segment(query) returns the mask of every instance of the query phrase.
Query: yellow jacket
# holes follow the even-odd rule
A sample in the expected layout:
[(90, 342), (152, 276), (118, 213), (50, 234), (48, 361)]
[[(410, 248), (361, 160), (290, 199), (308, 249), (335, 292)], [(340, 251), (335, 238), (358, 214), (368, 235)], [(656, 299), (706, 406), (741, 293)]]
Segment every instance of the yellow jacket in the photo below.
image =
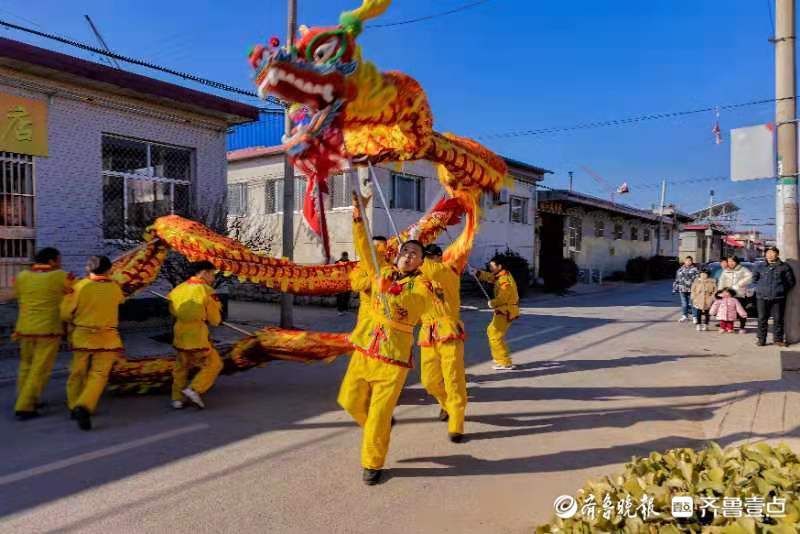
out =
[(173, 345), (176, 349), (184, 351), (195, 351), (206, 350), (212, 347), (210, 342), (208, 325), (217, 326), (221, 323), (221, 304), (212, 287), (198, 278), (193, 277), (171, 290), (167, 297), (170, 303), (170, 312), (175, 318)]
[(20, 272), (14, 282), (14, 292), (19, 304), (19, 313), (13, 337), (18, 338), (52, 337), (57, 338), (62, 336), (64, 332), (63, 324), (59, 314), (59, 307), (65, 295), (71, 292), (74, 282), (74, 278), (71, 274), (59, 269), (54, 269), (48, 265), (34, 264), (31, 269)]
[(446, 313), (438, 316), (430, 312), (423, 315), (421, 328), (419, 333), (418, 344), (422, 346), (430, 346), (436, 343), (441, 343), (454, 340), (465, 340), (465, 333), (463, 324), (460, 320), (460, 277), (458, 272), (451, 264), (442, 262), (433, 262), (427, 259), (423, 263), (421, 270), (423, 274), (441, 287), (444, 293), (445, 309)]
[[(351, 290), (359, 293), (359, 306), (357, 316), (357, 323), (361, 321), (365, 316), (370, 306), (371, 285), (373, 276), (370, 275), (367, 266), (363, 264), (363, 259), (356, 268), (352, 270), (349, 276)], [(387, 267), (388, 263), (385, 258), (379, 257), (380, 269)]]
[(403, 367), (412, 367), (413, 329), (420, 321), (423, 314), (431, 310), (440, 315), (446, 314), (443, 291), (437, 284), (418, 272), (404, 275), (391, 266), (384, 267), (379, 271), (372, 261), (369, 249), (370, 244), (361, 218), (356, 218), (353, 225), (353, 233), (356, 251), (361, 259), (360, 263), (370, 280), (369, 306), (351, 334), (350, 339), (358, 352), (372, 358)]
[(121, 351), (123, 347), (118, 330), (118, 314), (119, 306), (125, 299), (123, 292), (118, 284), (106, 276), (91, 275), (75, 283), (72, 293), (64, 298), (61, 304), (61, 319), (72, 324), (74, 328), (71, 335), (71, 346), (74, 351)]
[(505, 316), (508, 321), (512, 321), (519, 317), (520, 313), (519, 308), (519, 298), (516, 284), (511, 274), (507, 270), (502, 270), (495, 275), (489, 272), (479, 271), (478, 276), (483, 281), (494, 284), (494, 292), (495, 298), (490, 301), (490, 305), (494, 310), (495, 314)]

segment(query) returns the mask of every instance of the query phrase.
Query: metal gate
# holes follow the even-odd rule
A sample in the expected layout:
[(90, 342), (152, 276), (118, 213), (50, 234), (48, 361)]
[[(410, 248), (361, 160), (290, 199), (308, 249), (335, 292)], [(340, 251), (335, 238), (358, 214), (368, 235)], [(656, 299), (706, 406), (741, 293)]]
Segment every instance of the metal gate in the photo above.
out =
[(31, 265), (35, 247), (34, 178), (34, 164), (32, 156), (0, 151), (0, 298), (8, 298), (11, 294), (14, 277), (24, 268)]

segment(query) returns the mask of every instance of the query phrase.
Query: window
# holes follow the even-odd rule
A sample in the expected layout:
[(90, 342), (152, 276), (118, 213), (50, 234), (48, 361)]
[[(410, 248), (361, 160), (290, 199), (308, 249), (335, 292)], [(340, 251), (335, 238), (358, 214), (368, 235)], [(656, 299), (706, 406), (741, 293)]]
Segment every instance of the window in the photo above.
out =
[(623, 225), (617, 222), (614, 226), (614, 230), (613, 237), (615, 240), (619, 240), (623, 239)]
[(516, 223), (529, 224), (529, 198), (510, 195), (509, 198), (509, 220)]
[(103, 191), (103, 235), (107, 239), (139, 238), (144, 229), (157, 217), (169, 214), (189, 215), (191, 206), (192, 150), (188, 149), (110, 135), (102, 135)]
[(397, 209), (404, 209), (418, 211), (424, 211), (425, 207), (424, 186), (423, 178), (397, 173), (392, 173), (390, 208)]
[(32, 263), (35, 243), (34, 194), (34, 164), (32, 156), (0, 151), (0, 293), (5, 297), (10, 296), (14, 277), (24, 268)]
[(643, 231), (643, 241), (648, 242), (650, 241), (651, 237), (651, 232), (650, 228), (645, 228)]
[(235, 216), (242, 216), (248, 214), (248, 187), (247, 183), (228, 184), (227, 198), (228, 210), (228, 215)]
[(634, 226), (631, 226), (630, 231), (630, 238), (633, 242), (638, 240), (638, 227)]
[(599, 238), (603, 238), (605, 233), (605, 224), (603, 220), (596, 220), (595, 223), (595, 237)]
[(346, 208), (350, 207), (352, 203), (351, 194), (351, 184), (347, 173), (333, 175), (329, 180), (329, 191), (330, 189), (329, 199), (330, 207), (334, 209), (337, 208)]
[(664, 228), (663, 238), (666, 242), (667, 241), (671, 240), (671, 232), (669, 228)]
[(568, 220), (568, 229), (569, 249), (573, 251), (581, 251), (582, 233), (582, 221), (580, 217), (572, 216)]

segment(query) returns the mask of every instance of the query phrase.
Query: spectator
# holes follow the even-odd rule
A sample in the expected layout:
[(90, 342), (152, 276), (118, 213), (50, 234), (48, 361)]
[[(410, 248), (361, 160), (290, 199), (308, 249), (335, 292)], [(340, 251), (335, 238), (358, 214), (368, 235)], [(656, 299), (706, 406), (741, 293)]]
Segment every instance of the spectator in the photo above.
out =
[[(683, 265), (677, 270), (675, 281), (673, 285), (673, 293), (679, 294), (681, 302), (681, 316), (679, 322), (686, 322), (693, 314), (693, 307), (691, 303), (691, 290), (693, 282), (699, 275), (699, 270), (695, 264), (692, 256), (687, 256), (684, 261)], [(695, 325), (698, 319), (694, 318)]]
[(784, 341), (784, 322), (785, 300), (789, 292), (795, 285), (795, 277), (791, 267), (779, 259), (779, 250), (775, 247), (769, 247), (766, 252), (766, 263), (758, 264), (753, 275), (753, 280), (756, 285), (756, 292), (758, 316), (758, 332), (757, 345), (762, 346), (766, 344), (769, 317), (773, 316), (773, 339), (775, 344), (782, 347), (786, 345)]
[[(337, 316), (341, 316), (345, 314), (349, 309), (351, 294), (348, 290), (348, 292), (343, 292), (336, 295)], [(336, 262), (337, 263), (347, 263), (350, 261), (348, 252), (344, 251)]]
[(733, 333), (734, 329), (734, 322), (737, 318), (746, 317), (746, 312), (736, 296), (735, 290), (728, 288), (722, 288), (716, 295), (717, 299), (712, 306), (709, 313), (714, 316), (720, 321), (719, 334)]
[(695, 315), (698, 331), (707, 331), (710, 318), (710, 309), (714, 303), (714, 299), (717, 289), (715, 281), (709, 277), (709, 272), (705, 269), (700, 272), (699, 277), (694, 281), (691, 292), (692, 298), (692, 303), (695, 309)]
[(714, 279), (718, 282), (723, 272), (726, 270), (727, 266), (727, 260), (726, 258), (722, 258), (719, 262), (720, 267), (719, 270), (715, 270), (713, 274)]
[[(745, 307), (747, 298), (747, 290), (751, 283), (753, 276), (750, 270), (743, 266), (735, 255), (727, 257), (727, 266), (722, 271), (718, 280), (718, 289), (730, 288), (735, 291), (737, 300)], [(739, 333), (742, 334), (746, 333), (746, 317), (739, 316)]]

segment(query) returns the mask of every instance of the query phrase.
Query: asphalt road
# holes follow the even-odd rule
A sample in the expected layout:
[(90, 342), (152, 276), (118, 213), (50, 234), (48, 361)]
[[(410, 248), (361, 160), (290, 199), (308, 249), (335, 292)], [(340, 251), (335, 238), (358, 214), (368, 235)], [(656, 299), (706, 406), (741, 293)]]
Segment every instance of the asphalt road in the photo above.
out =
[(700, 446), (709, 438), (725, 444), (755, 439), (797, 438), (799, 424), (785, 406), (798, 400), (780, 379), (779, 355), (772, 348), (756, 352), (751, 336), (720, 336), (677, 324), (677, 307), (667, 284), (650, 284), (604, 293), (530, 303), (508, 334), (518, 371), (491, 371), (484, 330), (491, 316), (485, 311), (464, 311), (469, 337), (467, 351), (469, 397), (466, 444), (450, 444), (432, 399), (422, 390), (415, 370), (397, 408), (386, 481), (377, 487), (364, 487), (359, 464), (360, 429), (338, 408), (335, 398), (347, 361), (311, 366), (283, 362), (236, 376), (222, 378), (206, 397), (208, 410), (172, 411), (165, 396), (104, 397), (92, 433), (80, 432), (61, 407), (63, 379), (53, 380), (46, 395), (51, 405), (46, 417), (20, 424), (12, 419), (13, 387), (0, 387), (0, 402), (5, 408), (0, 424), (0, 532), (214, 532), (382, 532), (524, 532), (550, 518), (554, 496), (575, 491), (588, 478), (614, 472), (632, 456), (677, 446)]

